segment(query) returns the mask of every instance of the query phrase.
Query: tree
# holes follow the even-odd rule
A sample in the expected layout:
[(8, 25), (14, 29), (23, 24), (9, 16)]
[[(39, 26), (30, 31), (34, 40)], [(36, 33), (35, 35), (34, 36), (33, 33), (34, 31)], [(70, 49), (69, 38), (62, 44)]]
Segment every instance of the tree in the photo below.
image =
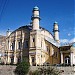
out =
[(18, 64), (15, 70), (15, 73), (18, 75), (26, 75), (28, 73), (29, 69), (29, 63), (26, 61), (24, 60)]

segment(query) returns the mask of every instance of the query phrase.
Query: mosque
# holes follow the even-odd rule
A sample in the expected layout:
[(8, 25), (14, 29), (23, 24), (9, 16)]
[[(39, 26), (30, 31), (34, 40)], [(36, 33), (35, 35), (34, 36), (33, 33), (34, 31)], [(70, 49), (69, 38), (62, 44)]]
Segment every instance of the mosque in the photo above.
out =
[(42, 27), (40, 27), (40, 15), (39, 8), (36, 6), (35, 6), (32, 11), (32, 18), (31, 16), (32, 23), (30, 25), (22, 26), (15, 30), (16, 31), (10, 32), (9, 30), (7, 31), (6, 42), (6, 47), (4, 59), (6, 61), (3, 63), (8, 64), (18, 64), (16, 63), (23, 61), (21, 60), (25, 59), (29, 62), (31, 66), (35, 66), (42, 65), (45, 63), (48, 63), (52, 65), (55, 64), (63, 64), (63, 63), (67, 64), (71, 64), (71, 65), (75, 64), (75, 43), (70, 44), (62, 46), (60, 44), (59, 34), (59, 30), (58, 23), (56, 22), (54, 22), (53, 27), (53, 33), (55, 34), (51, 34), (49, 31)]

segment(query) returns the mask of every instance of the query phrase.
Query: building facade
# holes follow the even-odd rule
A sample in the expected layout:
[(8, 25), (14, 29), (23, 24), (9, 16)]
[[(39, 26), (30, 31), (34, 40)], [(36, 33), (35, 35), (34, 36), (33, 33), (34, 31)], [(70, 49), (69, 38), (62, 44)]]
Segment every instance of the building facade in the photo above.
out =
[(70, 66), (75, 65), (75, 42), (72, 42), (74, 43), (64, 45), (60, 47), (61, 59), (61, 64), (63, 64), (63, 63), (67, 65), (72, 65)]
[[(49, 31), (44, 28), (40, 27), (40, 14), (39, 9), (37, 6), (33, 8), (31, 20), (32, 20), (32, 23), (30, 25), (22, 26), (17, 29), (11, 33), (10, 34), (10, 30), (7, 31), (6, 43), (5, 58), (6, 61), (5, 64), (18, 64), (16, 63), (23, 61), (21, 60), (25, 59), (29, 62), (31, 66), (33, 65), (37, 66), (38, 65), (42, 65), (46, 63), (53, 64), (58, 64), (62, 63), (62, 64), (64, 63), (62, 58), (64, 58), (66, 57), (63, 57), (62, 52), (63, 54), (62, 48), (64, 47), (60, 47), (59, 32), (58, 23), (56, 22), (54, 23), (53, 28), (53, 34), (54, 32), (53, 36)], [(66, 59), (65, 61), (67, 61)]]
[(4, 56), (6, 44), (6, 36), (4, 36), (0, 35), (0, 63), (5, 61)]

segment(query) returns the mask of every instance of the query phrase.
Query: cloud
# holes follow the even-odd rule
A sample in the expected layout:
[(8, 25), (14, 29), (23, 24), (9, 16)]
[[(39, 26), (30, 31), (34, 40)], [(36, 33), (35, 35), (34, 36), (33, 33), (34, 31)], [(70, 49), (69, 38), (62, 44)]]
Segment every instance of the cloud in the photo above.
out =
[(0, 31), (0, 35), (6, 35), (6, 32), (4, 31)]
[(68, 43), (72, 43), (75, 42), (75, 38), (74, 38), (70, 40), (66, 39), (61, 39), (60, 42), (62, 44)]
[(69, 34), (68, 32), (68, 36), (71, 36), (70, 32)]
[(68, 43), (70, 41), (67, 39), (62, 39), (61, 38), (60, 43)]
[(66, 30), (67, 29), (63, 29), (64, 33)]
[(0, 32), (0, 35), (6, 35), (6, 33), (4, 32)]
[(70, 40), (70, 43), (75, 42), (75, 38), (74, 38)]

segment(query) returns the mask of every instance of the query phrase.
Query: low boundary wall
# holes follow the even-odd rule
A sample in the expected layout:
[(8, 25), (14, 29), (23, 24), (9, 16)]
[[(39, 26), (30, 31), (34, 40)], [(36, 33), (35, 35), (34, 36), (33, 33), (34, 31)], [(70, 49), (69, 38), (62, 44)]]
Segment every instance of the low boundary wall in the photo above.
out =
[[(17, 66), (5, 65), (0, 65), (0, 75), (15, 75), (14, 72), (14, 71), (16, 67)], [(62, 71), (63, 72), (59, 75), (75, 75), (75, 67), (59, 67), (51, 66), (54, 68), (60, 70), (58, 71)], [(38, 69), (39, 68), (46, 67), (47, 68), (49, 66), (31, 66), (30, 69), (32, 71), (34, 71)]]

